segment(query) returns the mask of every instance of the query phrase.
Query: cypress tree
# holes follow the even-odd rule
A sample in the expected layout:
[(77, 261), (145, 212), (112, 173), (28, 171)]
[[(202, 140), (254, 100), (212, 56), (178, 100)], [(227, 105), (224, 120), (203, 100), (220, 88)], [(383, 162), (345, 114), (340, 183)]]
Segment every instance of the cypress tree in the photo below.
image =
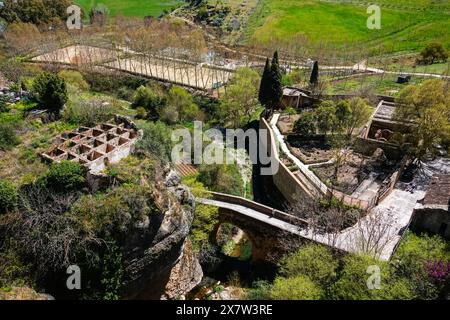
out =
[(315, 61), (313, 67), (310, 78), (310, 84), (314, 86), (317, 86), (318, 82), (319, 72), (318, 61)]
[(273, 108), (278, 106), (281, 100), (283, 94), (282, 81), (282, 77), (278, 57), (278, 53), (279, 52), (275, 51), (272, 61), (270, 72), (270, 92), (268, 100), (271, 107)]
[(269, 57), (268, 59), (267, 57), (266, 62), (262, 76), (260, 86), (258, 99), (262, 106), (266, 106), (268, 103), (268, 94), (270, 83), (270, 66)]

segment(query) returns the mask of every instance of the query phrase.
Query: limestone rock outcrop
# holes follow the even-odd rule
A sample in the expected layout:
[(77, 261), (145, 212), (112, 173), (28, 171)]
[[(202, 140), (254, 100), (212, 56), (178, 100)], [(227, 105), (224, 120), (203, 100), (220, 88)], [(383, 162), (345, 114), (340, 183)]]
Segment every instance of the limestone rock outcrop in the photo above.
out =
[(129, 236), (125, 250), (125, 281), (126, 299), (174, 299), (187, 293), (199, 283), (203, 275), (201, 268), (187, 238), (194, 217), (195, 203), (193, 196), (188, 188), (180, 184), (181, 180), (174, 171), (167, 170), (163, 187), (164, 191), (158, 195), (162, 213), (151, 217), (148, 222), (140, 224), (137, 232)]

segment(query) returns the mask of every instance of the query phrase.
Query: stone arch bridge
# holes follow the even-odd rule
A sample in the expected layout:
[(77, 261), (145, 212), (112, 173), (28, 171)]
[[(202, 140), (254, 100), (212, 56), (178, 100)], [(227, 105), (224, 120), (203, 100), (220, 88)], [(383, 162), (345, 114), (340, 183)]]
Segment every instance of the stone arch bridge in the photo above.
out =
[(215, 206), (219, 208), (219, 222), (216, 228), (216, 232), (222, 223), (229, 223), (235, 225), (246, 233), (252, 244), (252, 260), (255, 261), (267, 260), (265, 261), (273, 260), (281, 254), (294, 246), (299, 246), (303, 243), (311, 240), (304, 236), (304, 231), (308, 226), (307, 221), (281, 211), (244, 198), (221, 193), (211, 192), (211, 198), (208, 199), (202, 198), (195, 199), (199, 203)]

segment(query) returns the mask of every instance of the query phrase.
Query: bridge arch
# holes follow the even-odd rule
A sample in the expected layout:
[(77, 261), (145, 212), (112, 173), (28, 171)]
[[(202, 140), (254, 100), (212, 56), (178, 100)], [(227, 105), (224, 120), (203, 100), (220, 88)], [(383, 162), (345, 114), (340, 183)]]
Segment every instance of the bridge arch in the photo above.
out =
[(252, 244), (252, 262), (263, 261), (274, 262), (287, 251), (298, 248), (305, 242), (310, 240), (301, 237), (297, 231), (301, 227), (305, 227), (308, 223), (301, 219), (250, 200), (239, 197), (218, 193), (211, 193), (211, 199), (196, 199), (201, 203), (217, 206), (219, 209), (219, 217), (218, 222), (213, 233), (215, 237), (221, 224), (228, 223), (233, 225), (244, 231)]

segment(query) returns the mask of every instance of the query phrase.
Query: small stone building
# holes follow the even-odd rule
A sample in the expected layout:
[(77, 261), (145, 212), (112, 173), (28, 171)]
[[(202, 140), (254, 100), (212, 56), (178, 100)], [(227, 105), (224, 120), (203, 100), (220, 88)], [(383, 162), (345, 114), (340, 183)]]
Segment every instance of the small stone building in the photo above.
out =
[(292, 87), (283, 87), (283, 94), (281, 104), (284, 109), (290, 107), (298, 109), (301, 108), (307, 108), (312, 107), (314, 103), (314, 99), (304, 90), (298, 88)]
[(439, 174), (434, 176), (423, 200), (418, 203), (414, 212), (411, 223), (411, 229), (420, 232), (424, 231), (440, 235), (450, 240), (450, 174)]
[(41, 155), (43, 159), (52, 162), (59, 162), (65, 160), (78, 162), (87, 168), (92, 175), (100, 172), (105, 169), (108, 163), (115, 163), (126, 157), (131, 153), (135, 143), (141, 136), (134, 123), (123, 117), (116, 116), (114, 124), (110, 123), (101, 124), (91, 128), (87, 127), (81, 127), (73, 131), (64, 133), (57, 137), (53, 141), (54, 147)]

